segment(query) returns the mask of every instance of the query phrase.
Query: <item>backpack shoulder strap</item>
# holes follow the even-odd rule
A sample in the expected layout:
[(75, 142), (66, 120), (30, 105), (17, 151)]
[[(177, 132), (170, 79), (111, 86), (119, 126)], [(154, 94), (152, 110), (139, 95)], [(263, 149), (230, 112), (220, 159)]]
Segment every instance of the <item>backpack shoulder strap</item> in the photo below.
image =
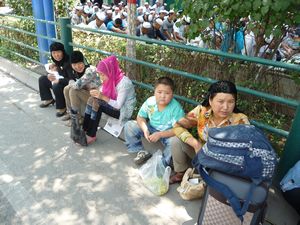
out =
[(199, 167), (200, 171), (199, 171), (202, 177), (207, 184), (218, 192), (224, 195), (224, 197), (228, 200), (236, 215), (243, 223), (243, 215), (247, 212), (254, 190), (256, 186), (254, 183), (251, 184), (250, 189), (244, 202), (242, 206), (238, 198), (231, 190), (228, 186), (220, 182), (219, 182), (207, 174), (207, 173), (201, 165)]

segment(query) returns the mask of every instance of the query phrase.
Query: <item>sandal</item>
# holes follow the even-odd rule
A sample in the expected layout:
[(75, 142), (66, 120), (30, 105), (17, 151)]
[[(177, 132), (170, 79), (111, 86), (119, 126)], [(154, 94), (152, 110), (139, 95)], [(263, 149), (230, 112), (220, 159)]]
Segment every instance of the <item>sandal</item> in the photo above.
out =
[(144, 163), (149, 159), (151, 158), (152, 154), (144, 150), (142, 150), (138, 152), (136, 157), (134, 159), (135, 164), (139, 165)]
[(184, 173), (182, 172), (177, 172), (177, 173), (171, 176), (169, 180), (169, 184), (181, 183), (179, 182), (181, 182), (184, 175)]

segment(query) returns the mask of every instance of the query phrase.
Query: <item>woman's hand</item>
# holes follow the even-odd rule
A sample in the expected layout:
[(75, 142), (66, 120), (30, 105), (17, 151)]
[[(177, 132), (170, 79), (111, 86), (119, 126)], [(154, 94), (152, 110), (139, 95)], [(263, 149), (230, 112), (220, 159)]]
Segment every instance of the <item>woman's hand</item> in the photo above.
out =
[(155, 143), (156, 142), (161, 138), (160, 132), (156, 132), (152, 134), (149, 136), (149, 139), (150, 141)]
[(96, 90), (97, 89), (92, 89), (91, 91), (90, 89), (90, 94), (92, 97), (99, 98), (100, 93), (101, 95), (100, 91)]
[(201, 149), (202, 145), (200, 141), (193, 137), (191, 137), (187, 139), (186, 142), (187, 144), (194, 148), (194, 149), (196, 153)]
[(56, 76), (53, 74), (48, 74), (47, 76), (48, 80), (52, 82), (56, 80)]
[(59, 83), (59, 79), (56, 79), (52, 81), (52, 84), (56, 84)]

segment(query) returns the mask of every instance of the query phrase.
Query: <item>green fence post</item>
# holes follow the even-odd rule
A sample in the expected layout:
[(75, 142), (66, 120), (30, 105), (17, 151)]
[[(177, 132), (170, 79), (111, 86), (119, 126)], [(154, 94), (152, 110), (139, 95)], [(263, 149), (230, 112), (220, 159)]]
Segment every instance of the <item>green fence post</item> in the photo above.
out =
[(287, 172), (296, 162), (300, 160), (300, 105), (298, 105), (294, 119), (284, 148), (283, 154), (281, 158), (279, 163), (278, 170), (275, 181), (276, 183), (278, 182), (279, 183), (283, 177)]
[(72, 30), (70, 26), (70, 18), (68, 18), (64, 17), (59, 19), (61, 30), (61, 38), (62, 42), (64, 45), (66, 53), (70, 55), (73, 51), (73, 46), (72, 46), (68, 43), (72, 43)]

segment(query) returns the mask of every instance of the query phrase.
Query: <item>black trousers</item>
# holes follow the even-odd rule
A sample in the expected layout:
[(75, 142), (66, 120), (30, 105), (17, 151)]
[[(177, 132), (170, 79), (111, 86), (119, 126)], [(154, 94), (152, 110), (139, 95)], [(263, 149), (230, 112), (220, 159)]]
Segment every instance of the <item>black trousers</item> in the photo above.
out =
[(120, 115), (120, 110), (118, 110), (114, 108), (105, 102), (101, 100), (100, 102), (99, 100), (99, 109), (95, 120), (91, 119), (91, 115), (85, 113), (83, 125), (83, 130), (85, 130), (87, 135), (91, 137), (95, 137), (96, 135), (97, 130), (102, 114), (103, 113), (104, 113), (114, 118), (119, 119)]
[(58, 84), (54, 84), (52, 85), (51, 81), (48, 80), (47, 76), (44, 76), (44, 75), (40, 77), (38, 81), (39, 83), (39, 88), (40, 96), (42, 101), (46, 100), (50, 100), (54, 98), (53, 97), (50, 89), (52, 89), (55, 96), (56, 104), (56, 109), (64, 109), (66, 106), (63, 90), (66, 85), (59, 82)]

